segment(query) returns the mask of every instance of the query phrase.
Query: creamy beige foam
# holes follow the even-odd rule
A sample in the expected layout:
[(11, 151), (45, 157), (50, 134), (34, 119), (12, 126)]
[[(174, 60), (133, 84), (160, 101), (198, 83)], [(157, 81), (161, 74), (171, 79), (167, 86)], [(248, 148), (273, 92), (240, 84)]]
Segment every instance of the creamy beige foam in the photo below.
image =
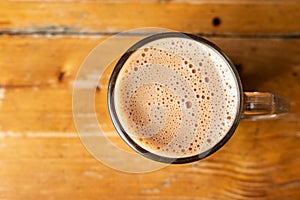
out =
[(116, 82), (115, 93), (115, 108), (119, 119), (122, 126), (125, 130), (136, 143), (145, 149), (158, 155), (174, 158), (193, 156), (203, 152), (215, 146), (227, 133), (233, 124), (238, 108), (238, 90), (233, 73), (229, 67), (227, 62), (217, 51), (206, 45), (189, 39), (172, 37), (173, 38), (164, 38), (152, 41), (133, 53), (128, 59), (121, 70)]

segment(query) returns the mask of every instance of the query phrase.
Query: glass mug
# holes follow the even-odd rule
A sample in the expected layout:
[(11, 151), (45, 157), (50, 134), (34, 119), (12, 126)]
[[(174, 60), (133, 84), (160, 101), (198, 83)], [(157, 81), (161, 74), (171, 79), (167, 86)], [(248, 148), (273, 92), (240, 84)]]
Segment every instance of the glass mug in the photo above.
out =
[(127, 50), (118, 61), (110, 77), (108, 88), (108, 106), (111, 119), (119, 135), (133, 150), (145, 157), (159, 162), (176, 164), (193, 162), (205, 158), (220, 149), (231, 137), (235, 131), (241, 119), (248, 119), (253, 120), (274, 118), (289, 111), (289, 103), (285, 98), (271, 93), (261, 92), (243, 92), (242, 85), (238, 73), (233, 64), (220, 48), (203, 38), (185, 33), (173, 32), (166, 32), (149, 36), (139, 41)]

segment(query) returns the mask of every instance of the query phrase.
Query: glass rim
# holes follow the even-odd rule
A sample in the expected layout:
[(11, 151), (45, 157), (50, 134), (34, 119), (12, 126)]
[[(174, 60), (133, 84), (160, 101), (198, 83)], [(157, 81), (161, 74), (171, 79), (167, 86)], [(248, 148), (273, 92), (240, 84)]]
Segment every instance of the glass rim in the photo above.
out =
[[(118, 61), (114, 68), (109, 80), (107, 96), (108, 100), (108, 108), (111, 119), (115, 128), (122, 139), (135, 151), (141, 155), (152, 160), (165, 163), (174, 164), (180, 164), (193, 162), (207, 157), (215, 152), (225, 145), (232, 136), (236, 129), (241, 119), (243, 108), (243, 93), (242, 84), (238, 73), (234, 65), (227, 55), (217, 46), (211, 42), (201, 37), (194, 35), (186, 33), (180, 32), (164, 32), (149, 36), (139, 41), (129, 48), (121, 57)], [(217, 51), (220, 56), (223, 57), (231, 71), (234, 76), (234, 79), (236, 83), (238, 96), (237, 98), (238, 102), (238, 106), (234, 121), (231, 127), (224, 137), (213, 146), (207, 150), (198, 154), (190, 156), (177, 158), (161, 156), (149, 151), (145, 149), (139, 145), (128, 135), (123, 127), (122, 127), (115, 109), (114, 96), (114, 91), (116, 82), (120, 71), (127, 60), (132, 54), (141, 48), (146, 44), (155, 40), (166, 38), (170, 38), (172, 37), (183, 38), (193, 40), (191, 41), (199, 42), (212, 48)]]

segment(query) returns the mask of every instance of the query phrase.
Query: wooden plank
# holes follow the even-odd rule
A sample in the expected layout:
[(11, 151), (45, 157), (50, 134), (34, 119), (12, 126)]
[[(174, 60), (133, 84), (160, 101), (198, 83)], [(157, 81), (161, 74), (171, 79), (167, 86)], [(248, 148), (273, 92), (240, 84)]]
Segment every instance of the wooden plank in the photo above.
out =
[(86, 2), (78, 1), (0, 1), (0, 32), (3, 34), (58, 34), (62, 35), (67, 34), (78, 34), (87, 33), (91, 34), (104, 33), (112, 33), (135, 28), (146, 27), (160, 27), (194, 33), (210, 34), (241, 35), (290, 35), (294, 36), (299, 34), (300, 25), (296, 19), (300, 19), (300, 5), (298, 1), (289, 1), (283, 4), (278, 1), (248, 1), (239, 3), (239, 1), (226, 1), (227, 3), (214, 2), (216, 3), (191, 1), (151, 1), (151, 3), (122, 3), (98, 1), (88, 1)]
[(14, 134), (7, 135), (0, 140), (0, 155), (1, 159), (0, 178), (0, 198), (5, 199), (91, 199), (141, 199), (191, 199), (296, 199), (300, 196), (299, 167), (300, 161), (296, 155), (300, 154), (299, 145), (300, 141), (299, 132), (294, 132), (299, 125), (278, 120), (276, 123), (270, 121), (260, 122), (242, 122), (230, 142), (214, 155), (204, 160), (191, 164), (170, 166), (156, 172), (132, 175), (115, 171), (103, 165), (91, 157), (84, 148), (74, 132), (74, 137), (64, 137), (57, 135), (45, 137), (38, 135), (25, 136)]
[[(71, 36), (43, 38), (45, 37), (16, 36), (2, 36), (0, 39), (0, 85), (5, 86), (33, 86), (58, 85), (65, 84), (70, 85), (75, 78), (77, 72), (82, 62), (92, 49), (109, 36), (92, 38), (70, 37)], [(285, 40), (281, 39), (237, 38), (208, 37), (208, 39), (220, 46), (225, 52), (241, 70), (241, 75), (245, 84), (245, 89), (256, 90), (260, 87), (262, 79), (266, 81), (267, 77), (280, 79), (281, 74), (294, 74), (296, 77), (299, 73), (300, 61), (299, 53), (300, 39), (291, 39)], [(123, 39), (130, 40), (130, 36)], [(244, 70), (247, 76), (242, 75)], [(258, 68), (261, 72), (254, 71)], [(251, 81), (251, 85), (246, 83)]]

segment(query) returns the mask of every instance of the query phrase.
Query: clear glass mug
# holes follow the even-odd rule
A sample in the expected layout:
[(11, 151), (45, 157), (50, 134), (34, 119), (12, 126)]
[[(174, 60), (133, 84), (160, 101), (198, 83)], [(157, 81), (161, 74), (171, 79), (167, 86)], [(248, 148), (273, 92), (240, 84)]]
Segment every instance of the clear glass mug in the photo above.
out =
[[(159, 33), (143, 39), (135, 44), (125, 52), (116, 65), (110, 77), (108, 88), (108, 106), (111, 119), (117, 131), (123, 140), (134, 150), (141, 155), (152, 160), (164, 163), (169, 163), (176, 164), (193, 162), (205, 158), (218, 150), (229, 140), (235, 131), (241, 119), (255, 120), (264, 119), (270, 119), (275, 118), (281, 114), (287, 113), (289, 110), (289, 103), (284, 97), (267, 92), (243, 92), (242, 85), (238, 73), (233, 64), (221, 49), (212, 43), (203, 38), (185, 33), (173, 32), (167, 32), (165, 33)], [(237, 110), (234, 117), (232, 125), (226, 133), (223, 138), (216, 142), (216, 144), (202, 152), (193, 155), (178, 157), (171, 157), (165, 156), (154, 151), (149, 151), (140, 144), (133, 140), (132, 135), (126, 131), (120, 121), (121, 121), (120, 117), (116, 111), (116, 104), (117, 100), (115, 99), (116, 93), (115, 86), (118, 81), (122, 81), (119, 75), (123, 66), (126, 62), (134, 53), (139, 51), (145, 47), (145, 45), (157, 40), (167, 39), (165, 38), (180, 38), (189, 40), (193, 43), (200, 43), (205, 45), (215, 51), (220, 58), (224, 61), (231, 72), (232, 77), (235, 81), (238, 96), (237, 99)]]

